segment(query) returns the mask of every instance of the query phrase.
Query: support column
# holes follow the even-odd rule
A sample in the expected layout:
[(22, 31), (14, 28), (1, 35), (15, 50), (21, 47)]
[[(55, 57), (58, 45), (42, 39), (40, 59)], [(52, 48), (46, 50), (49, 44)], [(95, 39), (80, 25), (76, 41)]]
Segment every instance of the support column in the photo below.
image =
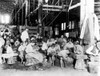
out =
[(25, 26), (27, 26), (28, 22), (27, 23), (27, 18), (26, 18), (28, 14), (28, 0), (25, 0), (25, 4), (26, 2), (25, 7)]
[(38, 13), (38, 22), (39, 24), (38, 25), (39, 29), (39, 33), (41, 36), (42, 32), (42, 0), (38, 0), (38, 8), (39, 6)]
[(94, 13), (94, 0), (79, 0), (81, 1), (80, 12), (80, 27), (83, 27), (81, 26), (84, 20), (84, 19), (86, 16), (87, 15), (91, 13)]
[[(94, 0), (86, 0), (86, 15), (92, 15), (94, 12)], [(90, 35), (90, 45), (94, 44), (95, 43), (94, 34), (94, 20), (92, 19), (90, 19), (89, 27)]]
[(86, 0), (86, 14), (94, 13), (94, 0)]
[(83, 21), (84, 21), (86, 14), (86, 0), (80, 0), (81, 5), (80, 8), (80, 29), (81, 31)]
[[(91, 19), (91, 21), (90, 21), (91, 23), (88, 23), (88, 25), (86, 25), (86, 21), (84, 22), (84, 21), (86, 17), (90, 17), (90, 15), (92, 16), (93, 13), (94, 13), (94, 0), (81, 0), (81, 7), (80, 7), (80, 31), (81, 31), (82, 27), (83, 26), (83, 23), (85, 23), (85, 25), (84, 25), (84, 29), (86, 29), (87, 28), (87, 26), (90, 26), (88, 27), (89, 28), (89, 32), (90, 32), (90, 39), (89, 40), (90, 40), (90, 43), (89, 44), (93, 44), (94, 43), (94, 34), (93, 34), (93, 30), (94, 28), (93, 28), (93, 19)], [(85, 33), (85, 30), (81, 32), (81, 35), (83, 33), (84, 34)], [(86, 35), (86, 39), (88, 37), (88, 35)], [(90, 20), (90, 19), (89, 19)], [(86, 25), (86, 26), (85, 26)]]

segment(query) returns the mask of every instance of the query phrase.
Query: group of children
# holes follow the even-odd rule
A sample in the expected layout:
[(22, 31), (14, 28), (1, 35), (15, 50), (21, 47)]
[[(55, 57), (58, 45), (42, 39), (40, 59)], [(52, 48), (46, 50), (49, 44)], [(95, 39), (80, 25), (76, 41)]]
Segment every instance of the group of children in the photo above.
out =
[[(88, 55), (86, 53), (84, 49), (84, 46), (79, 43), (79, 41), (74, 41), (70, 38), (66, 38), (62, 36), (60, 37), (62, 38), (54, 38), (56, 39), (52, 38), (47, 39), (43, 37), (41, 42), (38, 42), (38, 35), (36, 38), (35, 36), (30, 38), (28, 33), (28, 29), (27, 29), (23, 31), (20, 36), (21, 40), (21, 41), (18, 39), (16, 39), (16, 41), (11, 40), (10, 38), (6, 39), (6, 42), (2, 36), (0, 36), (0, 61), (1, 65), (3, 63), (13, 64), (17, 61), (16, 57), (20, 57), (21, 61), (20, 63), (25, 64), (27, 66), (36, 65), (34, 64), (42, 63), (42, 64), (46, 62), (50, 63), (53, 67), (55, 64), (56, 59), (58, 59), (60, 63), (60, 65), (62, 68), (64, 64), (65, 66), (67, 61), (67, 63), (72, 63), (74, 68), (77, 69), (82, 70), (86, 70), (87, 65), (85, 61), (87, 58), (88, 60)], [(4, 47), (6, 51), (4, 53), (3, 51)], [(12, 46), (11, 42), (15, 42), (14, 43)]]

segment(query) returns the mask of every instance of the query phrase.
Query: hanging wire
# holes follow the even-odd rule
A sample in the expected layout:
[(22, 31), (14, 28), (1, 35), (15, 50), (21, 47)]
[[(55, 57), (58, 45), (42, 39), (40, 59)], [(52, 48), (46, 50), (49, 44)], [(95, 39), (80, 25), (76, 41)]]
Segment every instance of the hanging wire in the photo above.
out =
[(52, 2), (52, 6), (54, 4), (54, 0)]
[[(50, 26), (57, 18), (63, 11), (62, 12), (63, 8), (58, 14), (52, 21), (48, 26)], [(71, 7), (73, 0), (71, 0), (69, 6), (70, 7)], [(69, 21), (69, 7), (68, 9), (68, 23)], [(47, 24), (46, 23), (46, 25), (47, 25)]]
[[(17, 12), (13, 18), (12, 17), (12, 22), (14, 19), (17, 15), (21, 9), (22, 9), (26, 2), (24, 2), (21, 7)], [(39, 9), (41, 5), (39, 6), (34, 10), (31, 12), (30, 13), (26, 18), (28, 17)], [(62, 9), (59, 13), (53, 20), (49, 25), (51, 25), (62, 12)], [(49, 14), (49, 13), (41, 20), (43, 21)], [(73, 0), (71, 0), (69, 6), (70, 7), (72, 4)], [(69, 14), (69, 8), (68, 9), (68, 16)], [(68, 19), (69, 19), (69, 18), (68, 17)], [(47, 25), (47, 24), (46, 23), (46, 25)]]
[(43, 22), (44, 20), (50, 13), (49, 11), (42, 20)]
[(27, 17), (28, 17), (35, 12), (40, 8), (40, 6), (38, 7), (34, 10), (31, 12), (30, 13)]
[(20, 9), (19, 7), (19, 9), (16, 13), (14, 17), (12, 18), (12, 22), (13, 21), (19, 12), (23, 7), (24, 6), (26, 2), (23, 2), (22, 6), (21, 7)]
[[(62, 12), (63, 8), (58, 14), (52, 21), (49, 25), (47, 24), (49, 23), (45, 24), (49, 26), (57, 19), (57, 18)], [(48, 14), (42, 19), (44, 20), (47, 16)], [(56, 5), (59, 1), (58, 1), (54, 4)]]
[[(50, 26), (57, 18), (62, 12), (61, 10), (58, 14), (52, 21), (48, 26)], [(47, 24), (46, 23), (46, 25), (47, 25)]]
[(30, 13), (27, 17), (28, 17), (35, 12), (42, 6), (40, 4), (36, 9), (31, 12)]
[[(42, 20), (43, 21), (50, 13), (50, 12), (46, 15), (45, 16)], [(54, 4), (57, 5), (57, 3), (60, 1), (58, 1)], [(52, 4), (54, 1), (55, 0), (53, 0)]]

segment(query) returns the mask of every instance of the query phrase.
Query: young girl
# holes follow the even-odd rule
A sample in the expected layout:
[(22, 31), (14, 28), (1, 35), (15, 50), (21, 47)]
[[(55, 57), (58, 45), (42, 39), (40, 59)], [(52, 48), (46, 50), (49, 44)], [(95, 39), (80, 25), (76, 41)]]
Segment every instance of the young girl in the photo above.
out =
[(1, 57), (8, 59), (7, 63), (10, 64), (14, 64), (15, 63), (14, 56), (17, 56), (17, 53), (14, 53), (14, 52), (11, 45), (10, 44), (9, 40), (7, 41), (6, 42), (6, 47), (5, 45), (6, 49), (6, 53), (1, 55), (3, 56)]
[(23, 64), (24, 56), (24, 52), (26, 48), (27, 44), (23, 43), (19, 46), (18, 50), (20, 59), (21, 59), (21, 63)]
[(75, 69), (82, 70), (86, 70), (86, 68), (84, 67), (86, 67), (84, 59), (85, 59), (84, 51), (82, 46), (79, 44), (77, 42), (74, 48), (74, 52), (76, 56), (76, 58)]
[(47, 56), (50, 58), (48, 59), (52, 66), (53, 65), (54, 67), (54, 62), (56, 53), (55, 44), (53, 44), (48, 48), (47, 52)]

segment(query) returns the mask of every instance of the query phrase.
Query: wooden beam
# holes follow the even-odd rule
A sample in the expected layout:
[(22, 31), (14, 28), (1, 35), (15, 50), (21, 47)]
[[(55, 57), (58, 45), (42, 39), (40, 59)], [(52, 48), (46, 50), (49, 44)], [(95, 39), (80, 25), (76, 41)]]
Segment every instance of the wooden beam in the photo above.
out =
[(100, 2), (94, 2), (95, 5), (100, 5)]
[(52, 6), (54, 4), (54, 0), (52, 2)]
[(57, 1), (55, 5), (59, 4), (59, 0), (57, 0)]
[(45, 4), (44, 6), (43, 4), (43, 7), (48, 8), (57, 8), (62, 9), (62, 6), (53, 5), (49, 5)]
[(79, 0), (81, 1), (80, 14), (80, 30), (81, 30), (83, 22), (85, 18), (86, 14), (86, 0)]
[[(28, 14), (28, 0), (25, 0), (25, 4), (26, 2), (25, 7), (25, 16), (26, 18)], [(25, 20), (25, 26), (27, 26), (28, 22), (27, 23), (27, 18)]]
[(68, 10), (64, 9), (63, 10), (61, 9), (54, 9), (50, 8), (52, 9), (48, 8), (43, 8), (44, 11), (61, 11), (66, 12)]
[[(49, 11), (61, 11), (61, 9), (63, 9), (63, 6), (57, 6), (57, 5), (47, 5), (47, 4), (43, 5), (43, 10), (49, 10)], [(78, 7), (81, 5), (81, 3), (78, 3), (70, 7), (69, 7), (69, 10), (71, 10)], [(50, 9), (50, 8), (56, 8), (56, 9)], [(63, 5), (66, 6), (66, 5)], [(65, 12), (65, 9), (64, 9)], [(49, 8), (49, 9), (48, 8)]]
[(86, 0), (86, 14), (94, 13), (94, 0)]
[(74, 5), (70, 7), (69, 6), (69, 10), (71, 10), (80, 6), (81, 4), (82, 3), (78, 3)]
[[(63, 7), (62, 6), (52, 5), (43, 5), (43, 8), (55, 8), (62, 9)], [(69, 6), (69, 10), (71, 10), (80, 6), (81, 4), (82, 3), (78, 3), (74, 5), (70, 7)], [(65, 4), (65, 6), (66, 6), (66, 5)]]

